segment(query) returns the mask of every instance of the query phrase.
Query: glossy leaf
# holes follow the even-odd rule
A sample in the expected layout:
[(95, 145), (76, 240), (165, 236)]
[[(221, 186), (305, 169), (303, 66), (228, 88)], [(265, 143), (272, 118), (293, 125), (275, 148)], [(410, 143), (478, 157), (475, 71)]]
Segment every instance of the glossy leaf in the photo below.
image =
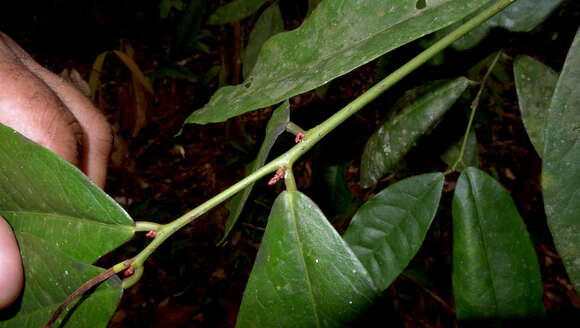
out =
[[(479, 164), (479, 160), (477, 138), (475, 133), (472, 129), (468, 135), (462, 162), (457, 165), (456, 169), (460, 171), (469, 166), (473, 166), (477, 167)], [(441, 159), (451, 168), (456, 162), (460, 155), (462, 143), (463, 143), (463, 137), (450, 147), (441, 155)]]
[(438, 208), (444, 181), (442, 173), (430, 173), (408, 178), (386, 188), (362, 205), (353, 218), (351, 223), (344, 235), (344, 239), (358, 257), (369, 272), (378, 288), (382, 290), (386, 289), (405, 268), (420, 248)]
[(246, 79), (250, 74), (255, 64), (260, 50), (265, 41), (272, 36), (281, 32), (284, 31), (284, 24), (281, 12), (278, 4), (274, 3), (262, 13), (256, 22), (254, 27), (249, 36), (249, 40), (244, 52), (243, 63), (243, 75)]
[[(48, 321), (48, 313), (56, 308), (67, 295), (98, 272), (98, 268), (92, 268), (89, 264), (111, 251), (131, 238), (133, 234), (133, 221), (119, 205), (89, 180), (76, 168), (47, 150), (39, 146), (7, 127), (0, 125), (0, 160), (2, 167), (0, 178), (0, 213), (11, 225), (16, 234), (25, 263), (26, 282), (21, 311), (12, 320)], [(102, 290), (107, 296), (96, 293), (84, 302), (91, 305), (94, 297), (106, 297), (108, 303), (103, 309), (113, 309), (121, 294), (119, 288), (115, 287), (111, 290)], [(105, 321), (93, 323), (104, 326), (109, 318), (97, 313), (103, 310), (90, 306), (85, 310), (95, 312), (88, 317)], [(110, 301), (113, 294), (116, 301)]]
[(470, 83), (468, 79), (461, 77), (452, 80), (431, 84), (412, 90), (399, 100), (399, 104), (409, 102), (400, 112), (390, 118), (371, 136), (364, 149), (361, 161), (361, 184), (365, 187), (370, 187), (391, 169), (414, 145), (420, 137), (430, 131), (466, 89)]
[[(270, 151), (278, 137), (285, 131), (285, 128), (289, 121), (289, 102), (287, 101), (277, 107), (277, 108), (273, 113), (266, 127), (266, 132), (264, 140), (256, 158), (246, 167), (246, 175), (249, 175), (264, 165)], [(234, 196), (227, 204), (226, 206), (230, 212), (225, 224), (225, 231), (220, 243), (223, 243), (225, 239), (231, 231), (238, 219), (253, 188), (253, 184), (251, 184), (242, 191)]]
[(251, 15), (257, 11), (267, 0), (233, 0), (233, 1), (219, 8), (209, 19), (209, 23), (213, 25), (220, 25), (237, 21), (247, 17)]
[[(465, 50), (473, 47), (486, 37), (489, 32), (494, 28), (498, 27), (506, 29), (513, 32), (529, 32), (549, 17), (549, 15), (565, 0), (518, 0), (504, 10), (482, 24), (457, 41), (451, 46), (458, 50)], [(462, 23), (458, 23), (449, 28), (437, 33), (439, 36), (443, 36)]]
[(568, 274), (577, 291), (580, 292), (580, 202), (578, 198), (580, 191), (580, 94), (578, 88), (580, 81), (580, 29), (575, 37), (554, 92), (546, 125), (544, 155), (542, 179), (544, 202), (550, 230), (558, 252), (564, 263)]
[(538, 61), (526, 56), (518, 56), (514, 62), (514, 74), (519, 106), (523, 121), (528, 135), (537, 152), (541, 157), (544, 147), (544, 130), (553, 93), (558, 79), (558, 75), (554, 70)]
[(401, 0), (395, 1), (373, 0), (362, 1), (356, 0), (322, 1), (300, 27), (292, 31), (280, 33), (269, 39), (263, 46), (251, 76), (241, 85), (224, 87), (218, 90), (204, 107), (191, 114), (185, 122), (202, 124), (221, 121), (257, 109), (269, 106), (294, 96), (316, 88), (396, 48), (448, 25), (462, 18), (485, 4), (489, 0), (431, 0), (425, 9), (416, 9), (415, 1)]
[(379, 293), (373, 283), (365, 268), (330, 224), (316, 205), (302, 193), (285, 191), (278, 196), (272, 208), (263, 240), (244, 294), (236, 328), (253, 327), (345, 327), (348, 323), (357, 318)]
[(497, 181), (485, 173), (475, 168), (466, 168), (462, 173), (457, 184), (453, 201), (453, 270), (452, 279), (458, 319), (468, 321), (529, 319), (543, 316), (544, 310), (542, 299), (543, 291), (538, 261), (531, 241), (521, 218), (510, 196)]

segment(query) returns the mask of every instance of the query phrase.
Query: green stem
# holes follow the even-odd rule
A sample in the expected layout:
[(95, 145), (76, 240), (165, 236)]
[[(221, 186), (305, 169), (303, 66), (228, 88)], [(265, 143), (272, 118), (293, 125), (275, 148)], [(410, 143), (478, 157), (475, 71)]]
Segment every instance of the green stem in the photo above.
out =
[(435, 43), (385, 78), (374, 86), (331, 117), (313, 129), (315, 132), (312, 137), (315, 143), (364, 106), (401, 80), (423, 64), (432, 58), (454, 42), (517, 0), (499, 0), (493, 5), (487, 8), (471, 19)]
[(469, 134), (471, 130), (475, 116), (476, 111), (479, 105), (480, 99), (486, 82), (498, 61), (503, 51), (498, 51), (498, 54), (494, 58), (487, 71), (480, 83), (480, 86), (475, 98), (470, 106), (471, 111), (467, 126), (464, 135), (459, 155), (456, 161), (451, 168), (449, 172), (454, 172), (459, 164), (463, 163), (464, 154)]
[[(178, 230), (259, 179), (274, 172), (279, 168), (284, 167), (291, 168), (293, 163), (336, 127), (392, 86), (457, 40), (476, 27), (505, 8), (516, 0), (498, 0), (495, 4), (487, 8), (452, 32), (436, 42), (430, 47), (388, 76), (321, 124), (306, 132), (302, 141), (280, 156), (222, 192), (168, 224), (162, 226), (158, 231), (157, 235), (147, 247), (134, 257), (132, 265), (135, 269), (143, 265), (144, 261), (170, 236)], [(291, 183), (289, 187), (294, 188)]]
[(300, 133), (304, 134), (306, 133), (305, 130), (304, 130), (294, 123), (292, 122), (288, 122), (285, 129), (286, 131), (294, 135), (298, 135)]
[(286, 169), (285, 174), (285, 178), (284, 178), (287, 191), (297, 191), (297, 187), (294, 176), (292, 168), (292, 166), (288, 166)]
[(135, 232), (152, 231), (158, 231), (164, 226), (162, 225), (157, 223), (145, 221), (136, 221), (135, 224), (134, 230)]

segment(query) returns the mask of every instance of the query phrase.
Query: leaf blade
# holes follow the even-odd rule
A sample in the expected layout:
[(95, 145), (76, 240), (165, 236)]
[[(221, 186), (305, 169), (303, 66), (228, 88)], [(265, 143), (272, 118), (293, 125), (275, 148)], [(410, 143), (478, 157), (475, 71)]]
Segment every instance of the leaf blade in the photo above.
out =
[(250, 34), (247, 45), (244, 51), (243, 62), (243, 74), (244, 78), (248, 78), (254, 67), (260, 50), (265, 41), (272, 36), (284, 31), (284, 24), (281, 11), (278, 4), (274, 3), (262, 13), (256, 22)]
[(265, 234), (244, 295), (236, 327), (342, 327), (346, 323), (356, 318), (371, 302), (378, 293), (368, 274), (360, 262), (313, 202), (300, 192), (289, 192), (285, 191), (278, 196), (272, 208)]
[(194, 112), (186, 119), (185, 124), (191, 123), (202, 124), (221, 121), (257, 109), (266, 107), (307, 91), (314, 89), (398, 47), (446, 26), (472, 12), (487, 2), (487, 0), (434, 0), (424, 9), (417, 9), (413, 1), (386, 2), (377, 0), (361, 2), (354, 0), (322, 1), (300, 27), (292, 31), (280, 33), (269, 39), (263, 46), (252, 74), (243, 85), (224, 87), (218, 90), (204, 107)]
[(437, 210), (445, 177), (440, 173), (430, 173), (409, 178), (396, 183), (383, 190), (368, 201), (358, 210), (343, 237), (346, 242), (368, 270), (379, 290), (385, 290), (405, 268), (419, 249), (424, 239)]
[[(284, 132), (285, 128), (289, 121), (290, 112), (289, 111), (290, 105), (288, 100), (276, 108), (266, 126), (266, 134), (257, 156), (248, 166), (246, 171), (246, 175), (249, 175), (264, 165), (268, 155), (278, 137)], [(233, 228), (238, 219), (241, 214), (247, 200), (251, 193), (254, 184), (251, 184), (238, 194), (237, 194), (228, 202), (226, 206), (230, 212), (225, 223), (225, 230), (224, 235), (220, 241), (219, 244), (223, 243)]]
[[(0, 174), (0, 213), (13, 227), (17, 225), (21, 229), (34, 229), (42, 238), (56, 242), (60, 241), (51, 236), (49, 226), (44, 230), (34, 227), (35, 223), (29, 217), (36, 215), (40, 220), (58, 222), (63, 216), (87, 220), (95, 227), (104, 230), (92, 229), (84, 231), (76, 231), (74, 226), (64, 225), (63, 229), (70, 229), (71, 244), (62, 246), (64, 252), (76, 252), (75, 248), (86, 239), (91, 240), (98, 238), (99, 242), (84, 254), (79, 254), (79, 259), (91, 263), (133, 236), (133, 221), (119, 205), (95, 185), (78, 169), (49, 151), (37, 145), (9, 128), (2, 125), (0, 129), (0, 160), (3, 164), (2, 176)], [(111, 233), (106, 235), (101, 234), (106, 231)]]
[(580, 95), (577, 90), (580, 79), (580, 28), (576, 34), (555, 89), (546, 126), (542, 182), (543, 194), (548, 224), (557, 249), (564, 263), (568, 274), (576, 290), (580, 292), (580, 220), (578, 214), (580, 210), (580, 203), (576, 200), (579, 192), (580, 170), (578, 166), (580, 159), (580, 137), (578, 133), (580, 125)]
[[(0, 318), (0, 327), (26, 326), (30, 323), (36, 326), (45, 324), (59, 304), (73, 291), (83, 283), (103, 270), (89, 264), (117, 247), (132, 237), (134, 232), (133, 221), (119, 205), (95, 185), (78, 169), (51, 152), (27, 139), (4, 125), (0, 125), (0, 159), (2, 166), (0, 177), (0, 214), (11, 224), (18, 241), (24, 266), (26, 282), (21, 306), (14, 316)], [(114, 311), (122, 293), (119, 282), (115, 285), (104, 284), (71, 313), (66, 325), (73, 327), (105, 326)]]
[(409, 151), (420, 136), (428, 132), (443, 116), (470, 84), (468, 79), (461, 77), (451, 80), (421, 87), (407, 93), (402, 99), (411, 98), (411, 103), (398, 114), (383, 124), (370, 138), (365, 146), (361, 160), (361, 183), (365, 188), (374, 184), (385, 174)]
[[(22, 233), (17, 232), (25, 273), (25, 286), (18, 313), (14, 316), (0, 318), (0, 327), (39, 327), (44, 326), (61, 302), (79, 286), (100, 273), (102, 269), (79, 261), (61, 252), (51, 244), (39, 238)], [(109, 319), (113, 314), (122, 295), (121, 282), (116, 276), (103, 283), (85, 299), (76, 301), (67, 308), (75, 310), (71, 312), (66, 312), (57, 320), (56, 327), (66, 318), (65, 327), (106, 327)]]
[(542, 153), (544, 148), (544, 133), (545, 125), (549, 112), (551, 101), (558, 78), (558, 74), (549, 67), (534, 59), (528, 56), (518, 56), (514, 62), (514, 74), (519, 106), (526, 131), (537, 153), (542, 157)]
[(472, 167), (463, 170), (456, 187), (452, 205), (453, 219), (453, 290), (456, 300), (456, 312), (459, 320), (491, 320), (528, 319), (544, 316), (544, 309), (542, 300), (543, 290), (538, 261), (531, 241), (521, 218), (510, 196), (497, 181), (478, 169)]
[[(491, 30), (496, 27), (500, 27), (513, 32), (530, 32), (538, 25), (548, 18), (549, 16), (564, 0), (518, 0), (507, 8), (479, 26), (460, 39), (454, 42), (452, 47), (457, 50), (466, 50), (475, 46), (488, 35)], [(447, 29), (437, 33), (439, 35), (444, 35), (462, 23), (458, 23)]]

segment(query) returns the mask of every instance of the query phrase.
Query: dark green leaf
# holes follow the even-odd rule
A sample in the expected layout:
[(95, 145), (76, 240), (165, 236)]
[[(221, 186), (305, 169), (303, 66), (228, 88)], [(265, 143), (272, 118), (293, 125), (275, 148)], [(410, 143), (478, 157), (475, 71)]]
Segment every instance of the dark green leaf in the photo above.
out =
[(430, 131), (465, 90), (470, 83), (468, 79), (462, 77), (451, 80), (432, 84), (408, 92), (398, 103), (411, 99), (409, 104), (399, 113), (388, 120), (370, 138), (365, 147), (361, 161), (361, 184), (365, 187), (371, 186), (375, 183), (395, 165), (413, 146), (420, 137)]
[(538, 154), (541, 156), (544, 148), (544, 130), (552, 97), (558, 78), (558, 74), (549, 67), (527, 56), (518, 56), (514, 62), (514, 74), (519, 106), (523, 121), (528, 135)]
[[(255, 160), (250, 163), (246, 169), (246, 176), (263, 166), (271, 149), (279, 135), (283, 133), (289, 121), (289, 102), (287, 101), (276, 108), (266, 127), (266, 131), (265, 138)], [(230, 212), (225, 224), (225, 231), (220, 243), (222, 243), (228, 235), (237, 221), (252, 190), (254, 184), (251, 184), (242, 191), (234, 196), (226, 205)]]
[(261, 246), (244, 294), (236, 327), (345, 327), (347, 323), (357, 318), (379, 293), (365, 268), (330, 224), (316, 205), (302, 193), (285, 191), (278, 196), (272, 208)]
[[(456, 169), (460, 171), (469, 166), (473, 166), (477, 167), (479, 163), (478, 147), (476, 134), (472, 129), (468, 136), (463, 157), (463, 162), (461, 162), (457, 165)], [(450, 167), (454, 165), (460, 155), (461, 148), (463, 141), (463, 136), (461, 139), (446, 150), (444, 154), (442, 154), (441, 159)]]
[[(38, 322), (47, 322), (51, 313), (67, 295), (100, 271), (89, 264), (130, 239), (134, 233), (132, 220), (119, 205), (90, 181), (76, 168), (47, 150), (35, 144), (9, 128), (0, 124), (0, 160), (2, 167), (0, 178), (0, 213), (11, 225), (18, 239), (25, 266), (26, 281), (22, 308), (12, 320)], [(85, 309), (87, 318), (94, 318), (93, 326), (105, 326), (121, 295), (120, 288), (110, 286), (88, 298)], [(91, 306), (94, 302), (104, 302), (102, 308)], [(107, 309), (105, 314), (97, 313)]]
[(575, 37), (554, 92), (546, 125), (543, 170), (542, 178), (544, 202), (549, 225), (557, 250), (562, 258), (569, 276), (577, 291), (580, 292), (580, 202), (578, 198), (580, 191), (580, 94), (578, 88), (580, 81), (580, 29)]
[(458, 319), (467, 321), (500, 319), (507, 320), (527, 319), (544, 316), (544, 309), (542, 299), (543, 291), (538, 260), (524, 224), (510, 196), (496, 180), (476, 168), (466, 168), (462, 173), (456, 187), (453, 202), (453, 272), (452, 279)]
[(263, 12), (256, 22), (254, 27), (249, 37), (248, 43), (244, 51), (243, 64), (243, 75), (246, 79), (250, 74), (256, 62), (260, 50), (265, 41), (272, 36), (281, 32), (284, 31), (284, 24), (278, 3), (274, 3)]
[(344, 239), (369, 272), (378, 288), (382, 290), (386, 289), (392, 282), (406, 267), (419, 249), (438, 208), (444, 181), (442, 173), (432, 173), (412, 177), (401, 181), (385, 189), (366, 202), (357, 212), (344, 235)]
[(457, 21), (488, 2), (488, 0), (431, 0), (425, 9), (416, 9), (415, 1), (353, 0), (334, 0), (321, 2), (301, 27), (289, 32), (279, 33), (268, 40), (263, 46), (251, 76), (242, 85), (225, 87), (218, 90), (207, 105), (190, 115), (185, 122), (203, 124), (213, 122), (220, 122), (253, 110), (266, 107), (307, 91), (314, 89), (396, 48)]
[[(501, 27), (513, 32), (529, 32), (544, 21), (564, 0), (518, 0), (500, 13), (485, 22), (462, 38), (453, 43), (453, 47), (458, 50), (465, 50), (473, 47), (479, 43), (489, 32), (492, 28)], [(441, 37), (454, 29), (463, 22), (461, 22), (453, 26), (438, 33)]]
[(221, 7), (211, 16), (209, 20), (209, 24), (216, 25), (220, 25), (237, 21), (247, 17), (251, 15), (257, 11), (262, 5), (262, 4), (268, 0), (233, 0), (233, 1)]

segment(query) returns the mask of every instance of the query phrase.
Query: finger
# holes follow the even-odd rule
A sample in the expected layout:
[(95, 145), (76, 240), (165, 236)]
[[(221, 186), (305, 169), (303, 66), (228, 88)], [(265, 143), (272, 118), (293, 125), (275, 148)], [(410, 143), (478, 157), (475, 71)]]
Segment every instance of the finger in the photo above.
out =
[(17, 242), (12, 230), (6, 221), (0, 216), (0, 300), (0, 309), (7, 307), (9, 305), (19, 296), (23, 286), (23, 269), (21, 261)]
[(107, 165), (112, 142), (112, 136), (109, 124), (104, 116), (91, 102), (74, 87), (56, 75), (42, 67), (37, 63), (21, 48), (13, 41), (4, 35), (5, 42), (11, 49), (21, 60), (25, 66), (48, 85), (49, 85), (64, 104), (72, 113), (82, 128), (82, 138), (83, 140), (80, 157), (80, 168), (99, 186), (104, 187), (106, 179)]
[(76, 120), (73, 114), (66, 109), (58, 97), (49, 89), (45, 83), (29, 71), (5, 43), (4, 35), (0, 34), (0, 122), (11, 127), (35, 142), (39, 143), (75, 165), (79, 165), (78, 152), (79, 136), (83, 136), (79, 125), (75, 125)]

